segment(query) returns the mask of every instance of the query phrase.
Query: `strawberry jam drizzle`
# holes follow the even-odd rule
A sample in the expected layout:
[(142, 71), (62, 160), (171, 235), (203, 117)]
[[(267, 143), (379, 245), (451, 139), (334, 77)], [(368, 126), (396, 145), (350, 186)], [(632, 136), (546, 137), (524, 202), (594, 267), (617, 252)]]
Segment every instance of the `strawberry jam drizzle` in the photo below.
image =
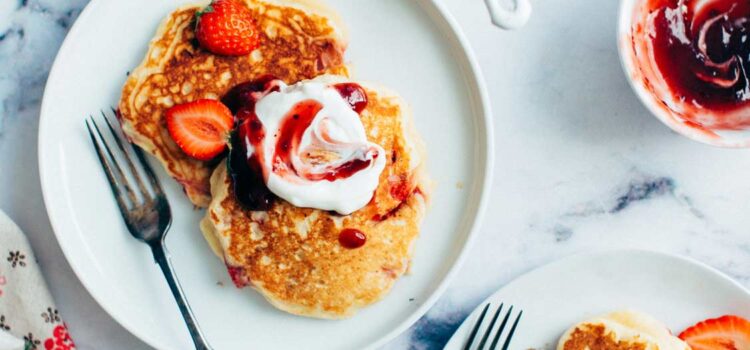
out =
[(275, 149), (273, 169), (274, 172), (282, 175), (290, 173), (296, 175), (296, 171), (292, 162), (292, 155), (296, 153), (305, 131), (309, 128), (312, 122), (318, 113), (324, 107), (318, 101), (312, 100), (308, 100), (297, 103), (282, 120)]
[(389, 178), (389, 183), (391, 186), (390, 191), (390, 195), (395, 199), (399, 201), (404, 201), (411, 195), (412, 189), (412, 184), (405, 173), (401, 175), (394, 175)]
[[(229, 169), (236, 198), (249, 210), (269, 210), (277, 197), (267, 188), (260, 160), (264, 159), (262, 143), (267, 133), (255, 112), (255, 106), (258, 100), (268, 94), (280, 90), (273, 76), (267, 75), (256, 80), (243, 83), (236, 86), (227, 93), (221, 101), (235, 114), (236, 131), (233, 136), (229, 162)], [(280, 174), (289, 173), (299, 176), (294, 168), (291, 155), (295, 154), (305, 131), (310, 125), (323, 106), (317, 101), (309, 100), (297, 104), (282, 121), (273, 158), (274, 162), (272, 171)], [(304, 174), (304, 178), (313, 181), (333, 181), (349, 177), (371, 165), (371, 160), (354, 159), (336, 167), (332, 167), (321, 173)], [(360, 113), (367, 107), (368, 99), (365, 90), (356, 83), (341, 83), (333, 86), (356, 113)], [(249, 145), (254, 149), (251, 155), (248, 151)]]
[(227, 265), (227, 270), (229, 274), (232, 281), (237, 288), (242, 288), (250, 284), (245, 274), (245, 269), (241, 267), (236, 267)]
[(282, 175), (287, 175), (298, 176), (311, 181), (320, 181), (324, 180), (332, 182), (340, 179), (347, 178), (360, 171), (368, 167), (371, 163), (371, 159), (353, 159), (335, 167), (328, 167), (324, 172), (318, 173), (309, 173), (301, 174), (296, 171), (292, 162), (292, 155), (297, 154), (300, 143), (305, 132), (310, 126), (317, 115), (323, 107), (320, 103), (314, 100), (301, 101), (284, 117), (280, 127), (274, 157), (273, 171), (278, 174)]
[(342, 83), (333, 85), (333, 86), (352, 108), (356, 112), (359, 114), (367, 107), (368, 103), (368, 99), (366, 91), (359, 85), (354, 83)]
[(406, 195), (403, 200), (400, 200), (399, 204), (393, 208), (389, 211), (382, 214), (376, 214), (370, 219), (377, 222), (381, 222), (389, 219), (395, 216), (407, 203), (407, 199), (412, 195), (416, 195), (425, 196), (420, 187), (416, 187), (413, 191)]
[[(232, 137), (231, 144), (231, 150), (229, 158), (229, 172), (232, 179), (235, 196), (240, 203), (251, 210), (269, 210), (277, 197), (265, 185), (262, 169), (259, 159), (262, 155), (262, 147), (258, 147), (262, 142), (265, 136), (265, 129), (255, 113), (255, 105), (257, 101), (268, 93), (279, 90), (278, 86), (274, 84), (275, 79), (271, 76), (263, 76), (257, 80), (239, 84), (229, 91), (221, 101), (230, 108), (235, 115), (236, 130)], [(248, 145), (252, 145), (256, 151), (248, 157)]]
[(242, 83), (234, 87), (222, 98), (222, 102), (235, 114), (242, 108), (245, 108), (254, 111), (256, 102), (261, 98), (270, 92), (279, 91), (279, 87), (273, 83), (277, 80), (277, 79), (271, 75), (265, 75), (255, 80)]
[[(232, 139), (232, 150), (230, 154), (230, 163), (229, 167), (235, 195), (239, 202), (252, 210), (270, 210), (276, 197), (265, 185), (260, 159), (263, 150), (260, 146), (265, 135), (265, 129), (253, 110), (241, 108), (236, 117), (239, 122), (239, 127)], [(255, 151), (248, 157), (248, 145), (252, 145)]]
[[(313, 174), (306, 176), (306, 178), (317, 181), (324, 180), (333, 182), (338, 179), (347, 178), (360, 171), (366, 168), (371, 164), (371, 160), (353, 159), (335, 168), (329, 170), (321, 174)], [(372, 157), (377, 158), (377, 153)]]
[(350, 249), (354, 249), (362, 247), (366, 242), (367, 238), (365, 234), (361, 230), (350, 228), (346, 228), (341, 231), (338, 238), (340, 244), (344, 247)]

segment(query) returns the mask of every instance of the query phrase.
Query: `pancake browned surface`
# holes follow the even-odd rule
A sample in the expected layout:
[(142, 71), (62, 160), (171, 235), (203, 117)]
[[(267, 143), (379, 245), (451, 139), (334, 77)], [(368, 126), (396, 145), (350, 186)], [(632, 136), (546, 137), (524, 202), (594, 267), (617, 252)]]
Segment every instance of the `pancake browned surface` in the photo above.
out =
[(664, 325), (650, 316), (642, 313), (630, 311), (619, 311), (598, 317), (576, 324), (561, 337), (557, 350), (690, 350), (689, 346), (684, 342), (670, 333)]
[[(407, 271), (414, 242), (419, 234), (420, 225), (426, 209), (426, 197), (429, 187), (422, 172), (423, 163), (419, 137), (412, 132), (409, 113), (405, 104), (393, 93), (363, 85), (367, 91), (370, 103), (360, 116), (369, 140), (382, 146), (388, 159), (373, 199), (363, 208), (347, 216), (342, 216), (326, 211), (297, 207), (279, 199), (269, 211), (247, 211), (235, 198), (225, 165), (220, 165), (212, 177), (212, 193), (214, 197), (201, 227), (218, 256), (223, 257), (235, 282), (240, 285), (249, 284), (263, 294), (274, 306), (294, 314), (323, 318), (338, 318), (350, 316), (358, 309), (379, 300), (389, 291), (396, 279)], [(338, 240), (339, 234), (345, 228), (359, 229), (367, 235), (366, 245), (356, 249), (343, 248)], [(320, 77), (324, 79), (336, 79), (332, 77)]]
[(206, 207), (210, 200), (210, 175), (216, 164), (193, 159), (184, 154), (168, 134), (164, 118), (166, 110), (171, 106), (203, 98), (218, 99), (237, 84), (268, 74), (290, 83), (315, 77), (327, 71), (346, 75), (346, 68), (343, 64), (343, 53), (346, 45), (341, 26), (336, 22), (337, 14), (312, 1), (245, 0), (252, 12), (260, 30), (260, 47), (249, 55), (237, 57), (218, 56), (201, 49), (194, 38), (194, 14), (206, 4), (185, 7), (170, 14), (161, 25), (142, 64), (132, 72), (124, 85), (119, 108), (123, 129), (133, 142), (158, 158), (164, 165), (168, 173), (182, 184), (188, 197), (197, 206)]

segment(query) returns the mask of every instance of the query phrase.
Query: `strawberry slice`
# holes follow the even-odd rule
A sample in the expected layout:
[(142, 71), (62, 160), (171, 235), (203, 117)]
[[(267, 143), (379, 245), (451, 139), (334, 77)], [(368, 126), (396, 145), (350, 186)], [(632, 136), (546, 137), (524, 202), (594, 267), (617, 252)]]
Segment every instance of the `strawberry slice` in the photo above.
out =
[(679, 336), (682, 340), (686, 341), (693, 350), (750, 350), (750, 321), (737, 316), (728, 315), (717, 318), (704, 320), (689, 328), (682, 332)]
[(197, 14), (196, 37), (201, 46), (214, 54), (230, 56), (242, 56), (250, 53), (260, 45), (260, 35), (252, 13), (243, 1), (233, 0), (214, 0)]
[(227, 148), (228, 135), (233, 126), (233, 117), (231, 111), (219, 101), (207, 99), (202, 99), (196, 101), (174, 106), (169, 109), (166, 114), (167, 129), (175, 142), (186, 154), (196, 159), (206, 161), (213, 159)]

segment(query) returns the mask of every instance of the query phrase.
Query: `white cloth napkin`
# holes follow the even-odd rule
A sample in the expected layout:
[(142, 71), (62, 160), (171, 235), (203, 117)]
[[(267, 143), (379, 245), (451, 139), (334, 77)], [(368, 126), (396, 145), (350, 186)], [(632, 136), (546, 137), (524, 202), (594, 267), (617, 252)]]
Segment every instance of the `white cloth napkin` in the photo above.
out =
[(69, 350), (76, 349), (57, 310), (26, 238), (22, 231), (0, 209), (0, 350)]

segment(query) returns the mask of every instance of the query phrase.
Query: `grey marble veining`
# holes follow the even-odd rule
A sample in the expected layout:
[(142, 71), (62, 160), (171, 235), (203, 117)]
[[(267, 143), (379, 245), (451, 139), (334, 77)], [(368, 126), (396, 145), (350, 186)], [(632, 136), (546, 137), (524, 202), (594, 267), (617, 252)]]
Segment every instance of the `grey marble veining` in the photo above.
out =
[(0, 75), (0, 132), (7, 119), (26, 109), (37, 107), (40, 102), (48, 72), (58, 49), (67, 32), (87, 1), (77, 0), (66, 1), (44, 0), (3, 0), (0, 5)]
[[(551, 0), (535, 3), (535, 12), (528, 26), (516, 32), (504, 32), (492, 27), (480, 1), (443, 0), (464, 29), (483, 69), (493, 106), (497, 159), (489, 209), (480, 236), (461, 270), (437, 304), (407, 332), (386, 347), (397, 349), (440, 349), (471, 310), (494, 291), (525, 272), (566, 255), (598, 249), (630, 247), (647, 248), (691, 256), (723, 271), (750, 287), (750, 151), (724, 150), (701, 145), (676, 135), (646, 112), (628, 86), (617, 59), (615, 29), (617, 2)], [(81, 349), (139, 349), (148, 347), (119, 326), (92, 300), (65, 262), (47, 220), (39, 186), (36, 141), (39, 106), (49, 68), (64, 37), (87, 0), (0, 0), (0, 206), (27, 232), (54, 295), (76, 341)]]

